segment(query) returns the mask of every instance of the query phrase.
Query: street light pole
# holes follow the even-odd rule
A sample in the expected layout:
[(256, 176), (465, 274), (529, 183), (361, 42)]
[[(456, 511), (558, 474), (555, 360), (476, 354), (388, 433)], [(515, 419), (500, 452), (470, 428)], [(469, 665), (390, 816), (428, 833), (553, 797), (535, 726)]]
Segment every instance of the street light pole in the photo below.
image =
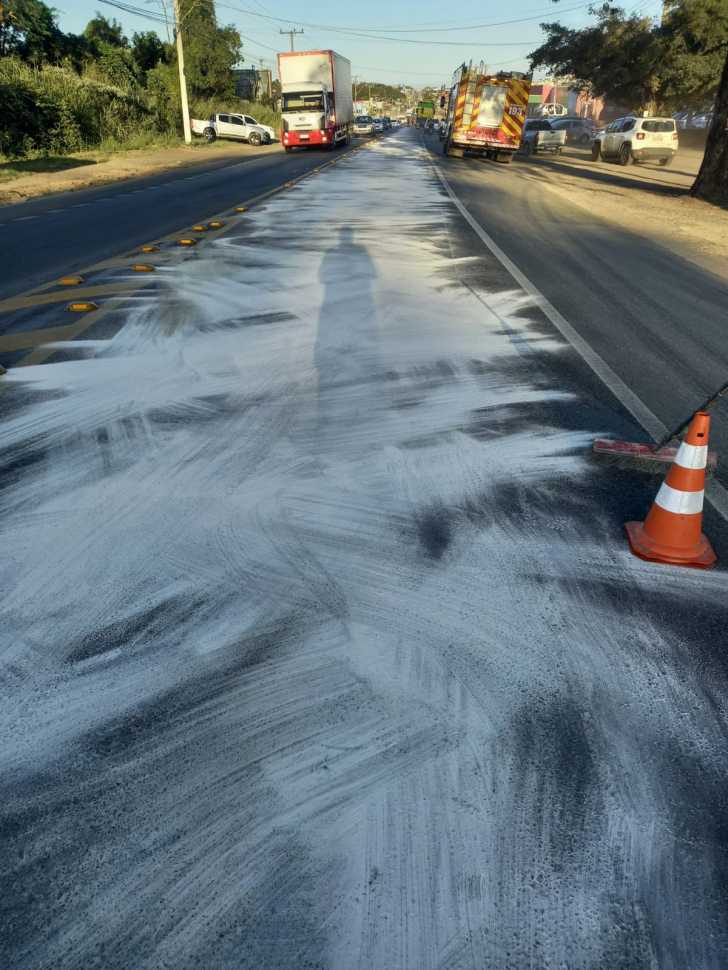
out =
[(192, 143), (192, 138), (188, 100), (181, 25), (181, 20), (179, 4), (179, 0), (174, 0), (174, 10), (177, 52), (180, 83), (180, 88), (183, 122), (184, 137), (187, 144)]

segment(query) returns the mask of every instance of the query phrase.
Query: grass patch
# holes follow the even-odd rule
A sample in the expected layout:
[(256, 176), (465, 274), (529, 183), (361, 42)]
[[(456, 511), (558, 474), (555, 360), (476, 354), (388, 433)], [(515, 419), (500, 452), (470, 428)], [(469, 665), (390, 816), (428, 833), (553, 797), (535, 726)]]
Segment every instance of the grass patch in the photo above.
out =
[(96, 159), (67, 156), (49, 156), (31, 159), (0, 161), (0, 182), (6, 181), (20, 177), (24, 175), (63, 171), (68, 169), (96, 164)]

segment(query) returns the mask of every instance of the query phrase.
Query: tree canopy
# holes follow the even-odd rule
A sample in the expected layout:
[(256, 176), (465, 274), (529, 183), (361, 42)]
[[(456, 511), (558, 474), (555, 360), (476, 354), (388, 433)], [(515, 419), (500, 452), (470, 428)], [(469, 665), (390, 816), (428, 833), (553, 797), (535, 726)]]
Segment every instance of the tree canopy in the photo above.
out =
[(576, 30), (565, 27), (558, 22), (541, 24), (547, 36), (545, 42), (529, 55), (532, 69), (544, 66), (559, 76), (574, 78), (574, 87), (582, 87), (633, 110), (654, 102), (664, 111), (685, 107), (707, 107), (717, 93), (722, 66), (728, 50), (728, 0), (674, 0), (667, 5), (662, 25), (637, 14), (628, 14), (621, 8), (609, 3), (590, 9), (596, 22), (587, 28)]

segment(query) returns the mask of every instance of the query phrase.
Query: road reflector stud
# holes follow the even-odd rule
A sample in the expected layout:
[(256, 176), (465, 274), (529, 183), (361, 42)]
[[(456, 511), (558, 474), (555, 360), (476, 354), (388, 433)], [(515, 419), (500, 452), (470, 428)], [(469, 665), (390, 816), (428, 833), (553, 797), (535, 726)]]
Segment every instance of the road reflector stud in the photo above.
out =
[(84, 283), (84, 279), (79, 276), (74, 277), (67, 277), (62, 279), (58, 281), (58, 285), (68, 286), (72, 286), (79, 285)]
[(312, 172), (318, 173), (320, 169), (316, 168), (312, 170), (314, 171)]
[(182, 238), (178, 240), (178, 245), (192, 246), (196, 244), (197, 240), (189, 238)]
[(204, 232), (208, 230), (208, 227), (205, 225), (195, 225), (191, 228), (193, 232)]
[(150, 265), (142, 264), (134, 264), (132, 270), (138, 272), (155, 272), (155, 267)]
[(143, 246), (140, 251), (144, 253), (151, 252), (155, 252), (159, 251), (159, 247), (157, 246)]
[(213, 221), (209, 223), (209, 227), (218, 228), (222, 227), (226, 224), (225, 223), (221, 221)]
[(702, 530), (705, 472), (707, 462), (710, 415), (703, 411), (697, 413), (644, 522), (627, 522), (626, 528), (632, 553), (639, 558), (653, 562), (704, 569), (713, 565), (717, 558)]
[(236, 209), (236, 211), (241, 212), (248, 211), (248, 208), (245, 206), (237, 206)]
[(68, 304), (67, 309), (69, 311), (92, 311), (98, 309), (98, 304), (92, 301), (75, 301)]

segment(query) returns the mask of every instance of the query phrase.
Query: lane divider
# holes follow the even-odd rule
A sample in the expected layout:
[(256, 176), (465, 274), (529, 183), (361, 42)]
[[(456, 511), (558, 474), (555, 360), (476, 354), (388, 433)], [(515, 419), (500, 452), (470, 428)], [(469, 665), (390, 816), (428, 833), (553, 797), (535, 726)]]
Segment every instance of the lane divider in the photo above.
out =
[(84, 281), (82, 277), (77, 276), (75, 277), (65, 277), (58, 281), (58, 285), (63, 286), (73, 286), (83, 284)]
[[(137, 292), (149, 284), (140, 281), (135, 283), (100, 284), (86, 287), (76, 296), (97, 295), (106, 295), (110, 297), (101, 308), (93, 301), (72, 301), (76, 303), (94, 303), (86, 312), (95, 311), (90, 319), (86, 316), (76, 324), (19, 333), (0, 337), (0, 351), (14, 351), (32, 348), (32, 352), (12, 366), (16, 368), (41, 364), (54, 354), (57, 348), (49, 345), (62, 342), (70, 342), (102, 319), (131, 293)], [(59, 301), (59, 292), (46, 292), (58, 285), (57, 281), (38, 285), (19, 296), (0, 301), (0, 313), (52, 304)], [(128, 265), (128, 258), (139, 252), (160, 252), (160, 245), (151, 244), (147, 246), (135, 248), (119, 255), (84, 268), (81, 272), (87, 274), (104, 270), (121, 269)], [(279, 185), (248, 200), (248, 204), (234, 207), (233, 213), (247, 212), (283, 191)], [(178, 238), (178, 233), (171, 233), (157, 241), (182, 246), (194, 246), (200, 241), (188, 237)], [(214, 227), (215, 231), (207, 234), (205, 240), (213, 241), (226, 230), (226, 223), (218, 216), (207, 224)], [(301, 174), (296, 181), (287, 184), (287, 188), (321, 170), (316, 168)], [(74, 277), (74, 286), (84, 282), (83, 276)], [(242, 219), (242, 214), (234, 217), (233, 226)], [(3, 381), (0, 385), (0, 392), (10, 385)], [(227, 207), (220, 215), (229, 215), (231, 210)], [(172, 257), (174, 250), (169, 250), (168, 255)], [(0, 368), (0, 374), (8, 372)]]
[(68, 304), (67, 309), (69, 311), (73, 311), (88, 312), (100, 309), (99, 308), (98, 304), (93, 301), (75, 301)]
[(132, 270), (138, 272), (155, 272), (155, 267), (151, 265), (145, 264), (134, 264)]
[(208, 229), (207, 225), (193, 225), (192, 230), (194, 232), (206, 232), (209, 230)]

